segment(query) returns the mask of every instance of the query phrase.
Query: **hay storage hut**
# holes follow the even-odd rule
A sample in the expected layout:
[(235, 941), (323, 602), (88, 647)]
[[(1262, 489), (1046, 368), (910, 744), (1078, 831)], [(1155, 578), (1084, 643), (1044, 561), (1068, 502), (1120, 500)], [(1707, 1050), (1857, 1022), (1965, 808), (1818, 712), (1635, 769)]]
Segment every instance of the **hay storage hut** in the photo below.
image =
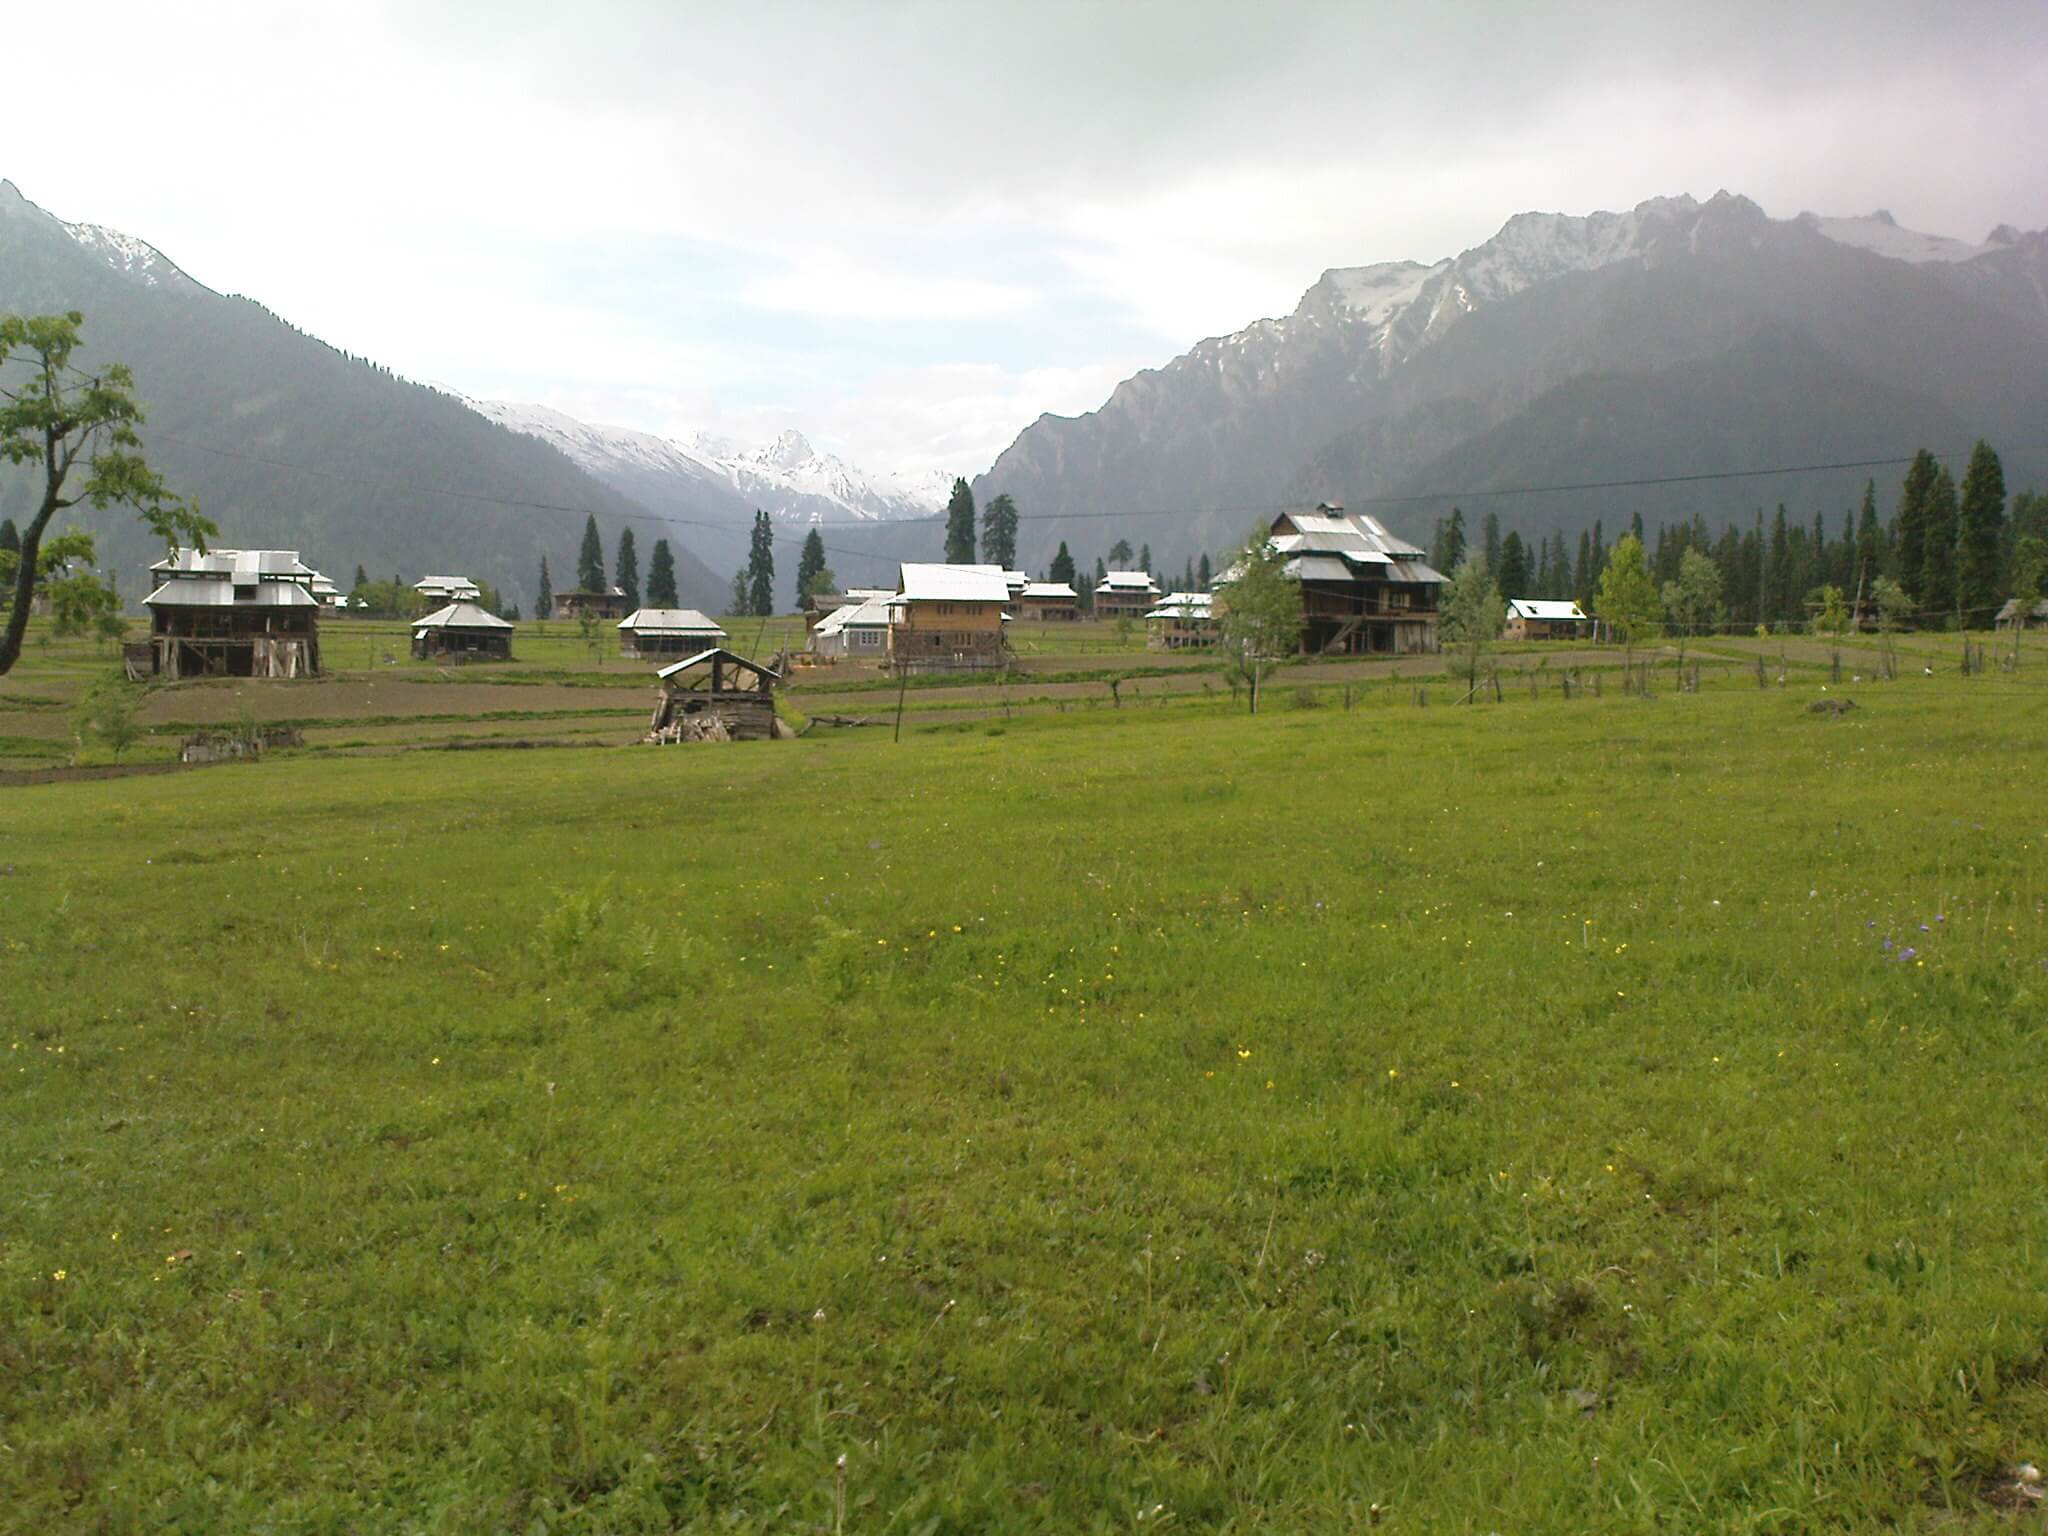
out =
[(516, 626), (471, 602), (457, 600), (415, 621), (412, 634), (412, 655), (417, 659), (449, 658), (459, 660), (511, 660), (511, 637)]
[(774, 688), (781, 679), (779, 672), (716, 646), (664, 667), (657, 674), (660, 695), (644, 743), (651, 744), (732, 740), (763, 740), (790, 734), (775, 716)]

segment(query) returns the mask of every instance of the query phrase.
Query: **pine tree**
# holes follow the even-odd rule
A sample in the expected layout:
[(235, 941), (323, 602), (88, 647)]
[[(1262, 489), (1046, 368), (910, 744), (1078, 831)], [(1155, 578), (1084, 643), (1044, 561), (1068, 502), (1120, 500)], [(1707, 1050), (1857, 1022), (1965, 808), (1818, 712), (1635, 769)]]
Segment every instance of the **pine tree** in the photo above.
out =
[(632, 528), (621, 528), (616, 545), (615, 562), (615, 584), (623, 591), (628, 611), (637, 610), (640, 606), (639, 573), (636, 542)]
[(553, 592), (547, 559), (544, 554), (541, 560), (538, 585), (537, 618), (546, 619), (553, 617)]
[(1150, 574), (1152, 564), (1149, 543), (1141, 545), (1138, 555), (1138, 569)]
[(970, 487), (964, 479), (956, 478), (948, 504), (945, 543), (945, 562), (952, 564), (975, 564), (976, 542), (976, 508)]
[(1119, 538), (1111, 547), (1108, 553), (1109, 568), (1121, 570), (1130, 568), (1133, 557), (1133, 551), (1127, 540)]
[(1590, 601), (1592, 588), (1593, 570), (1591, 555), (1591, 532), (1582, 528), (1572, 577), (1573, 597), (1583, 605)]
[(748, 605), (745, 611), (754, 616), (766, 617), (774, 613), (774, 566), (772, 521), (765, 511), (757, 509), (751, 537), (748, 567)]
[[(0, 551), (18, 554), (20, 547), (20, 536), (14, 520), (10, 517), (0, 520)], [(358, 585), (362, 584), (359, 565)]]
[[(352, 590), (366, 585), (368, 580), (364, 566), (359, 563), (355, 569), (354, 584)], [(11, 523), (5, 528), (0, 530), (0, 548), (6, 548), (5, 533), (11, 529)]]
[(1530, 595), (1530, 575), (1527, 551), (1518, 532), (1508, 531), (1501, 543), (1498, 586), (1503, 596), (1526, 598)]
[(680, 605), (673, 552), (667, 539), (661, 538), (656, 541), (651, 555), (648, 583), (647, 601), (649, 607), (674, 609)]
[(1013, 499), (1006, 493), (1000, 493), (991, 499), (983, 510), (981, 520), (983, 556), (987, 562), (1008, 570), (1014, 568), (1019, 514)]
[(580, 550), (577, 572), (578, 585), (582, 590), (601, 593), (607, 589), (607, 584), (601, 543), (594, 515), (587, 517)]
[(1789, 604), (1791, 549), (1789, 525), (1785, 506), (1780, 502), (1773, 522), (1760, 583), (1759, 606), (1759, 622), (1782, 623), (1789, 615)]
[(1071, 586), (1076, 578), (1076, 565), (1066, 542), (1062, 540), (1048, 570), (1049, 580), (1054, 583), (1065, 583)]
[(2005, 484), (1999, 457), (1982, 439), (1974, 447), (1963, 481), (1961, 498), (1958, 578), (1959, 604), (1968, 619), (1976, 620), (1983, 609), (1986, 617), (1998, 602), (2002, 585), (2001, 568), (2004, 539)]
[(1931, 453), (1923, 449), (1916, 453), (1904, 478), (1891, 541), (1895, 558), (1894, 574), (1899, 584), (1917, 604), (1923, 599), (1926, 560), (1928, 503), (1939, 468)]
[(1499, 519), (1496, 513), (1488, 512), (1482, 522), (1483, 556), (1486, 569), (1490, 574), (1499, 572), (1502, 553), (1502, 539)]
[(1959, 601), (1957, 578), (1958, 507), (1955, 484), (1947, 467), (1942, 465), (1938, 470), (1927, 500), (1925, 528), (1926, 537), (1922, 568), (1922, 589), (1917, 595), (1920, 607), (1929, 615), (1951, 612), (1957, 608)]
[(751, 602), (751, 584), (749, 568), (744, 567), (735, 573), (729, 600), (729, 614), (733, 616), (745, 616), (750, 612)]
[(1435, 568), (1440, 573), (1454, 573), (1462, 563), (1466, 549), (1466, 537), (1461, 510), (1454, 506), (1443, 532)]
[(818, 578), (826, 570), (826, 553), (819, 530), (814, 527), (808, 531), (802, 546), (796, 571), (797, 600), (800, 606), (804, 606), (816, 591)]
[(1202, 552), (1196, 565), (1196, 590), (1207, 592), (1212, 585), (1213, 575), (1211, 562), (1207, 552)]
[(1874, 583), (1884, 571), (1884, 542), (1876, 508), (1874, 480), (1868, 482), (1858, 517), (1855, 551), (1857, 569), (1854, 581), (1855, 590), (1866, 599), (1874, 590)]

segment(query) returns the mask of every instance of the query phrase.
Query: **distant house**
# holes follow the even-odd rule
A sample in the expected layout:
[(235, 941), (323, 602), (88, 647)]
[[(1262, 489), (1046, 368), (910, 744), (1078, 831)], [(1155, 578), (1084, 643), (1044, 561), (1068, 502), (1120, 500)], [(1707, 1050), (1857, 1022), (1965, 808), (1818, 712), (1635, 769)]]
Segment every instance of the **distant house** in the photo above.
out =
[(893, 593), (839, 607), (824, 617), (811, 632), (810, 645), (813, 654), (822, 657), (880, 659), (887, 654)]
[(151, 615), (150, 672), (168, 678), (211, 676), (283, 678), (311, 676), (319, 672), (317, 617), (321, 605), (310, 588), (316, 573), (289, 550), (181, 549), (150, 567), (158, 586), (143, 600)]
[(1176, 592), (1168, 594), (1146, 616), (1148, 648), (1172, 650), (1200, 647), (1213, 644), (1216, 633), (1212, 594), (1197, 592)]
[(481, 588), (465, 576), (429, 576), (413, 584), (413, 588), (428, 604), (436, 607), (457, 602), (473, 603), (481, 597)]
[(1998, 611), (1995, 617), (1995, 627), (2000, 629), (2048, 627), (2048, 599), (2043, 599), (2026, 606), (2020, 598), (2010, 598)]
[(1509, 598), (1504, 633), (1508, 640), (1524, 641), (1577, 639), (1592, 633), (1592, 620), (1575, 601)]
[[(1324, 502), (1312, 513), (1284, 513), (1275, 518), (1269, 530), (1272, 545), (1287, 556), (1286, 570), (1301, 582), (1303, 605), (1302, 649), (1309, 653), (1418, 654), (1438, 651), (1438, 595), (1445, 579), (1425, 563), (1423, 550), (1398, 538), (1372, 516), (1345, 513), (1341, 506)], [(1228, 604), (1228, 573), (1217, 581), (1219, 614)]]
[(994, 565), (903, 564), (900, 569), (900, 589), (889, 601), (891, 617), (888, 652), (892, 667), (906, 671), (970, 670), (1005, 667), (1009, 657), (1002, 629), (1010, 590), (1002, 570)]
[(806, 600), (803, 613), (808, 630), (813, 630), (832, 613), (840, 608), (855, 606), (878, 597), (886, 598), (894, 595), (894, 589), (862, 588), (849, 588), (839, 593), (813, 592)]
[(342, 611), (346, 609), (346, 599), (334, 582), (323, 573), (314, 570), (308, 585), (310, 591), (323, 610)]
[(1027, 574), (1021, 571), (1005, 570), (1002, 573), (1013, 604), (1030, 583)]
[(1106, 572), (1094, 593), (1094, 612), (1097, 618), (1144, 618), (1160, 598), (1159, 589), (1148, 572), (1112, 570)]
[(722, 644), (728, 638), (725, 629), (698, 610), (640, 608), (618, 622), (621, 655), (627, 657), (688, 656)]
[(587, 616), (599, 620), (614, 620), (627, 616), (627, 597), (621, 588), (614, 586), (603, 592), (580, 589), (572, 589), (555, 593), (552, 618), (563, 620), (580, 620)]
[(778, 672), (715, 646), (666, 666), (657, 673), (660, 694), (645, 742), (654, 745), (704, 741), (759, 740), (790, 734), (775, 715), (774, 688), (781, 679)]
[(449, 603), (414, 622), (412, 630), (412, 655), (421, 660), (445, 657), (459, 660), (480, 659), (511, 659), (511, 638), (516, 626), (469, 601)]
[(1013, 600), (1013, 609), (1019, 619), (1036, 622), (1048, 621), (1069, 622), (1078, 619), (1078, 594), (1070, 584), (1062, 582), (1027, 582)]

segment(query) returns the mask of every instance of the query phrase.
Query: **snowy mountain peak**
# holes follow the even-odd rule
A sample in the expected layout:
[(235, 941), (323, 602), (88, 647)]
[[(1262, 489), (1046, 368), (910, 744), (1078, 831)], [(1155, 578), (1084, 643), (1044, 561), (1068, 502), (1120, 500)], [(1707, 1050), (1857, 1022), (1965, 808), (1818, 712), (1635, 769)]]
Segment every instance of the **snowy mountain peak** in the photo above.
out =
[(197, 283), (154, 247), (140, 239), (103, 225), (59, 221), (66, 232), (84, 249), (99, 257), (113, 270), (146, 287), (201, 287)]
[(2018, 241), (2022, 236), (2010, 226), (2001, 226), (1983, 243), (1975, 244), (1956, 238), (1922, 233), (1901, 226), (1889, 211), (1880, 209), (1859, 218), (1826, 217), (1810, 212), (1801, 213), (1793, 223), (1836, 243), (1868, 251), (1876, 255), (1913, 264), (1964, 262)]
[(805, 465), (817, 457), (811, 445), (801, 432), (792, 427), (782, 431), (762, 456), (764, 462), (777, 469), (793, 470)]

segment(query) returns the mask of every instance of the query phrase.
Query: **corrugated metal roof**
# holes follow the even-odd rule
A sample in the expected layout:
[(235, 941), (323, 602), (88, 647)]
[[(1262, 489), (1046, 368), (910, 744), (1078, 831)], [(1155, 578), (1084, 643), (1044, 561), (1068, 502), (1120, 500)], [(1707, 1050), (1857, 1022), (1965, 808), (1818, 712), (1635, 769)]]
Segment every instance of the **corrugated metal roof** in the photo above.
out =
[(703, 664), (716, 656), (760, 675), (780, 679), (781, 674), (769, 667), (749, 660), (721, 647), (712, 647), (657, 670), (657, 678), (666, 679), (690, 668)]
[(170, 556), (151, 565), (150, 571), (159, 577), (182, 576), (235, 576), (245, 583), (264, 577), (292, 579), (309, 579), (316, 573), (302, 562), (296, 550), (243, 550), (216, 548), (202, 552), (189, 548), (180, 548)]
[(1149, 612), (1148, 617), (1194, 620), (1206, 620), (1213, 617), (1213, 593), (1175, 592), (1167, 595)]
[(907, 601), (1008, 602), (1010, 589), (1001, 567), (993, 565), (971, 565), (906, 563), (901, 566), (901, 597)]
[(1096, 588), (1096, 592), (1140, 591), (1156, 593), (1157, 587), (1150, 574), (1142, 571), (1114, 571), (1106, 571), (1101, 583)]
[(617, 624), (616, 628), (647, 636), (677, 635), (724, 639), (727, 632), (713, 620), (698, 610), (641, 608)]
[(1585, 621), (1588, 617), (1575, 601), (1509, 598), (1508, 601), (1511, 613), (1522, 618), (1547, 621)]
[(888, 598), (877, 597), (839, 608), (821, 620), (815, 629), (815, 633), (831, 635), (848, 628), (885, 627), (890, 623)]
[(1286, 567), (1287, 574), (1304, 581), (1349, 582), (1355, 579), (1352, 567), (1341, 556), (1330, 554), (1304, 554), (1289, 560)]
[(492, 614), (473, 603), (460, 601), (451, 603), (413, 622), (414, 634), (431, 629), (470, 629), (511, 631), (516, 625)]
[(1073, 587), (1067, 583), (1037, 582), (1027, 582), (1020, 596), (1027, 599), (1077, 600), (1078, 595)]
[[(144, 605), (166, 607), (216, 607), (245, 609), (316, 607), (320, 604), (306, 586), (291, 580), (240, 580), (224, 575), (219, 577), (187, 576), (165, 581), (144, 599)], [(237, 586), (252, 593), (250, 597), (236, 598)]]
[(429, 576), (413, 584), (415, 590), (430, 596), (444, 594), (453, 597), (473, 597), (480, 594), (480, 588), (475, 582), (465, 576)]

